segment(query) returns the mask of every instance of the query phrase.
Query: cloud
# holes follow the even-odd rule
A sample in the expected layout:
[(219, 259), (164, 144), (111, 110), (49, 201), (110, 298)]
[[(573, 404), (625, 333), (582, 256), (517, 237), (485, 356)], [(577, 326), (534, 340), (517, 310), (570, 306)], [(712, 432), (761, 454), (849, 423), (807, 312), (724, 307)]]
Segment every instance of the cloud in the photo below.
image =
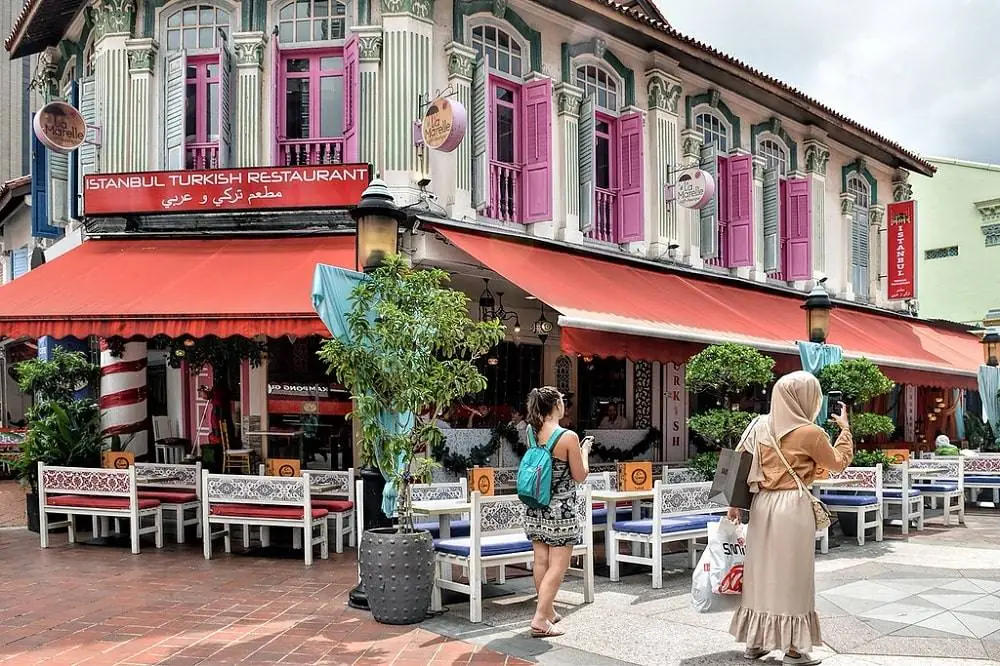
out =
[(996, 65), (1000, 3), (993, 0), (728, 0), (659, 0), (659, 5), (673, 27), (734, 56), (794, 86), (862, 124), (922, 154), (1000, 163), (1000, 138), (994, 109), (1000, 109), (1000, 69)]

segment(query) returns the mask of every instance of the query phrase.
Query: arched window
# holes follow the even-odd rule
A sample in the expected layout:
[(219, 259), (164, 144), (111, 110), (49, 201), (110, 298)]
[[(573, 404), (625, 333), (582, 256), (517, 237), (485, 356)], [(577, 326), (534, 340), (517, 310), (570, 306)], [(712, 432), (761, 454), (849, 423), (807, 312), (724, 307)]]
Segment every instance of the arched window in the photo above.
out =
[(94, 47), (95, 41), (91, 38), (84, 48), (83, 57), (83, 75), (86, 77), (91, 77), (94, 73)]
[(504, 30), (491, 25), (476, 26), (472, 31), (472, 45), (480, 58), (484, 56), (490, 69), (517, 77), (521, 77), (523, 70), (523, 53), (520, 44)]
[(727, 124), (721, 120), (715, 115), (709, 112), (704, 112), (697, 115), (695, 119), (695, 127), (703, 132), (703, 140), (706, 145), (714, 144), (721, 154), (728, 152), (729, 136), (729, 128)]
[(773, 139), (764, 139), (759, 142), (758, 149), (758, 154), (766, 159), (766, 169), (776, 169), (781, 177), (786, 176), (788, 167), (788, 152), (784, 145)]
[(603, 69), (595, 65), (584, 65), (578, 67), (576, 71), (576, 85), (584, 91), (585, 96), (591, 96), (599, 108), (617, 114), (619, 110), (619, 91), (617, 81)]
[(281, 7), (278, 15), (279, 39), (281, 43), (338, 40), (345, 39), (347, 23), (347, 3), (330, 0), (296, 0)]
[(230, 26), (230, 14), (222, 9), (207, 5), (192, 5), (176, 11), (167, 18), (166, 39), (166, 51), (171, 51), (218, 48), (221, 40), (220, 31), (228, 38)]
[(856, 206), (866, 209), (870, 207), (871, 203), (870, 187), (867, 181), (860, 175), (856, 171), (848, 176), (847, 183), (847, 192), (853, 196)]

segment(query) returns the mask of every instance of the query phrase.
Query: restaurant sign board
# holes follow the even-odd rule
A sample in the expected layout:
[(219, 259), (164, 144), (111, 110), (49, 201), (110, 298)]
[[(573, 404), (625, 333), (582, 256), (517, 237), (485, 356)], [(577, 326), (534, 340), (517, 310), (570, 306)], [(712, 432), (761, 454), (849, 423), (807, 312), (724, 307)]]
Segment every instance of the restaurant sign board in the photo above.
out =
[(371, 178), (371, 167), (366, 164), (330, 164), (332, 165), (144, 172), (86, 175), (84, 185), (84, 215), (91, 216), (150, 214), (230, 212), (240, 211), (345, 208), (357, 205)]
[(887, 296), (889, 300), (903, 300), (915, 298), (916, 286), (915, 266), (916, 238), (915, 219), (916, 205), (914, 199), (887, 204), (889, 250), (888, 255), (888, 279)]
[(35, 135), (41, 143), (54, 152), (68, 154), (80, 147), (85, 141), (87, 129), (86, 121), (78, 110), (70, 104), (57, 100), (44, 105), (34, 116), (32, 123)]
[(444, 152), (452, 152), (457, 148), (466, 134), (467, 124), (467, 113), (463, 104), (457, 100), (440, 97), (431, 102), (425, 114), (421, 125), (422, 137), (425, 145), (432, 149)]
[(678, 179), (675, 190), (675, 196), (678, 204), (683, 207), (696, 210), (704, 207), (711, 200), (715, 193), (715, 182), (711, 174), (701, 169), (695, 169), (681, 175)]

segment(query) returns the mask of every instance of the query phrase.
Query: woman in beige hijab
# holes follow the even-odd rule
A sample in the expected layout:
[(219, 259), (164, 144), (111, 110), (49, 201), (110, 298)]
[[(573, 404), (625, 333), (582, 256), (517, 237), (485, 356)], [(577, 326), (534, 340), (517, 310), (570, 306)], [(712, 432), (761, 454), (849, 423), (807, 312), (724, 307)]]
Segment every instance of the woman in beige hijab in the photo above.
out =
[[(807, 488), (812, 484), (818, 468), (840, 472), (849, 465), (853, 456), (853, 444), (844, 406), (832, 419), (842, 430), (833, 447), (828, 435), (815, 421), (822, 407), (822, 392), (818, 380), (810, 373), (799, 371), (783, 376), (774, 386), (769, 414), (755, 419), (744, 434), (738, 448), (754, 455), (749, 480), (754, 497), (750, 515), (741, 607), (734, 616), (730, 630), (737, 640), (746, 644), (745, 657), (758, 660), (775, 650), (784, 650), (783, 664), (803, 666), (821, 663), (807, 653), (815, 645), (823, 644), (815, 605), (815, 518)], [(740, 509), (730, 508), (729, 519), (740, 520)]]

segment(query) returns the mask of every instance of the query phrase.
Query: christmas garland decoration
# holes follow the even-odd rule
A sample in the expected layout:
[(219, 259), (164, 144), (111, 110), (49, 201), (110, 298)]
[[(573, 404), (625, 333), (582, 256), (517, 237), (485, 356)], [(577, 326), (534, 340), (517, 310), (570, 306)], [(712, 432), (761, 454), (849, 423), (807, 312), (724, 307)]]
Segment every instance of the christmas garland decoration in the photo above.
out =
[(511, 424), (499, 424), (492, 429), (490, 439), (486, 444), (472, 448), (467, 455), (453, 453), (447, 445), (445, 436), (439, 443), (432, 447), (431, 456), (446, 470), (454, 474), (463, 475), (469, 470), (477, 466), (488, 466), (491, 458), (499, 449), (504, 440), (516, 447), (518, 436), (516, 428)]
[(602, 462), (622, 462), (635, 460), (639, 456), (647, 452), (654, 444), (658, 444), (662, 442), (662, 433), (656, 428), (650, 428), (642, 439), (629, 449), (622, 449), (606, 447), (596, 440), (596, 438), (591, 450), (593, 454), (598, 455)]

